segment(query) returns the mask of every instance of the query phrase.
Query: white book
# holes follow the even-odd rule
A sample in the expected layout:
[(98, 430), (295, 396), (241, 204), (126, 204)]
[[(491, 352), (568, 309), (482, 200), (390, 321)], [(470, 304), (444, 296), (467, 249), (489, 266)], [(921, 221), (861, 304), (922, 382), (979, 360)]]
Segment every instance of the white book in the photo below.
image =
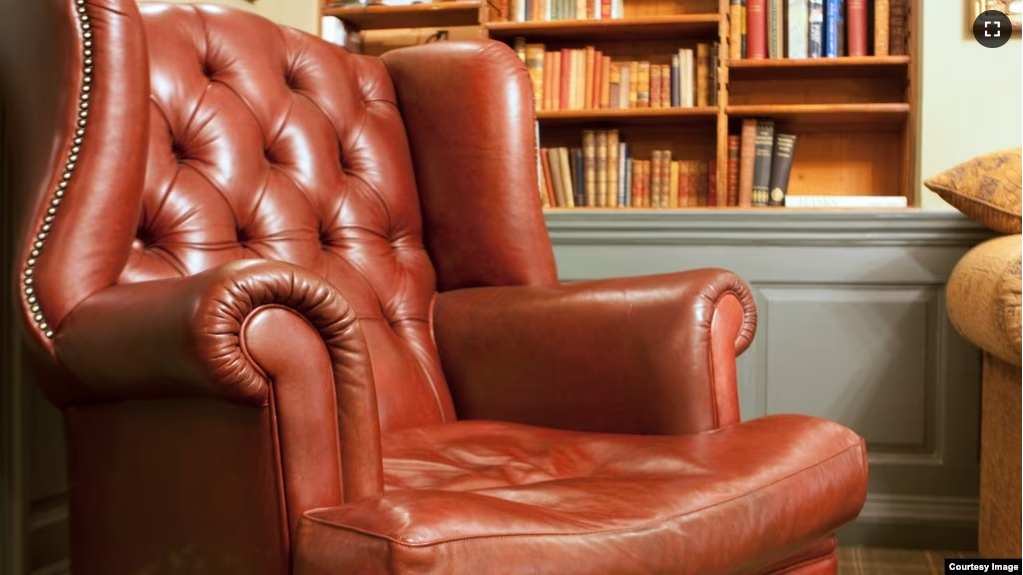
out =
[(787, 16), (788, 24), (788, 58), (795, 59), (807, 59), (808, 28), (808, 0), (788, 0), (788, 12)]
[(908, 202), (906, 196), (787, 196), (785, 200), (785, 206), (797, 208), (904, 208), (908, 206)]
[(682, 67), (685, 71), (683, 88), (680, 92), (680, 102), (682, 107), (693, 107), (695, 103), (694, 95), (695, 87), (694, 50), (690, 49), (682, 49), (683, 58)]

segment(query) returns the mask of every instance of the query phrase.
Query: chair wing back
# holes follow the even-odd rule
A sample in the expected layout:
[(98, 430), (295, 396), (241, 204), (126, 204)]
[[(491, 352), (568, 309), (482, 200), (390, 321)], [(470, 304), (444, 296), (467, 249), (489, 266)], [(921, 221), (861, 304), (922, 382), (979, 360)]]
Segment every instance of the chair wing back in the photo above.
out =
[(187, 276), (239, 259), (264, 258), (288, 262), (315, 271), (339, 288), (359, 315), (370, 351), (383, 429), (454, 419), (453, 410), (430, 333), (430, 311), (436, 288), (435, 272), (424, 246), (422, 218), (409, 146), (390, 76), (381, 60), (351, 54), (310, 35), (276, 25), (254, 14), (211, 6), (139, 4), (132, 0), (66, 0), (59, 2), (70, 41), (58, 52), (64, 98), (54, 100), (67, 127), (53, 143), (47, 176), (39, 179), (32, 242), (24, 248), (23, 300), (38, 342), (45, 348), (64, 317), (81, 301), (111, 285)]

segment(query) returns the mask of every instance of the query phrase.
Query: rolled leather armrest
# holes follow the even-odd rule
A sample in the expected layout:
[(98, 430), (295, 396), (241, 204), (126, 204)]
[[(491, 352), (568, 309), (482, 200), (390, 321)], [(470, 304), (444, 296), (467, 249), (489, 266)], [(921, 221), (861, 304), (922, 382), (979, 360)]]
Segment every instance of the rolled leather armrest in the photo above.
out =
[[(284, 463), (285, 470), (298, 465), (307, 485), (324, 485), (322, 490), (299, 487), (292, 493), (295, 505), (311, 507), (326, 500), (334, 476), (321, 471), (331, 466), (316, 462), (314, 446), (332, 446), (343, 470), (344, 501), (352, 501), (382, 492), (380, 433), (373, 377), (367, 346), (354, 310), (332, 284), (307, 270), (285, 263), (265, 260), (239, 260), (193, 276), (114, 286), (101, 291), (77, 306), (58, 328), (53, 344), (57, 361), (69, 375), (62, 399), (66, 404), (122, 400), (156, 400), (178, 397), (203, 397), (261, 407), (271, 404), (271, 381), (288, 362), (301, 362), (317, 355), (294, 347), (315, 345), (318, 334), (329, 356), (331, 374), (293, 383), (306, 389), (286, 386), (273, 392), (275, 417), (279, 424), (277, 440), (283, 445), (302, 445)], [(288, 330), (273, 332), (269, 327), (305, 326), (275, 312), (291, 312), (312, 328), (295, 332), (303, 337), (287, 339)], [(309, 396), (336, 402), (336, 407), (314, 413), (302, 409)], [(308, 441), (309, 436), (336, 437), (341, 443)], [(322, 414), (336, 413), (336, 423), (325, 423)], [(253, 358), (261, 358), (269, 364), (260, 367)], [(289, 520), (296, 525), (299, 514), (291, 513)]]
[(737, 423), (739, 416), (735, 370), (735, 357), (749, 346), (755, 331), (756, 307), (746, 283), (726, 270), (705, 269), (679, 273), (567, 283), (561, 285), (470, 288), (438, 294), (435, 306), (433, 330), (459, 418), (508, 420), (529, 424), (600, 432), (667, 434), (699, 432)]
[(331, 284), (306, 270), (285, 263), (262, 260), (241, 260), (189, 277), (113, 286), (86, 299), (62, 322), (54, 338), (54, 351), (58, 361), (81, 388), (68, 391), (74, 402), (193, 396), (209, 396), (245, 404), (267, 405), (271, 385), (263, 371), (248, 358), (241, 335), (245, 321), (260, 307), (275, 306), (290, 309), (310, 323), (326, 343), (332, 363), (336, 384), (340, 390), (342, 382), (356, 382), (344, 387), (351, 405), (377, 413), (367, 348), (354, 311)]
[(948, 282), (946, 296), (949, 319), (960, 334), (983, 350), (1017, 367), (1021, 366), (1021, 271), (1021, 235), (1017, 234), (989, 240), (975, 247), (958, 262)]

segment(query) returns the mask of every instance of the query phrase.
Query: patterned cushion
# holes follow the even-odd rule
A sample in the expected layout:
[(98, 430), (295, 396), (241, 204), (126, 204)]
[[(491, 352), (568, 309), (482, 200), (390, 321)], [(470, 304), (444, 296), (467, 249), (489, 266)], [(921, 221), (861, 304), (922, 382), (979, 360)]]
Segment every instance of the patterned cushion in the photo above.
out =
[(924, 182), (926, 186), (969, 218), (993, 230), (1003, 233), (1021, 233), (1021, 186), (1023, 175), (1023, 160), (1020, 147), (983, 155), (958, 165)]

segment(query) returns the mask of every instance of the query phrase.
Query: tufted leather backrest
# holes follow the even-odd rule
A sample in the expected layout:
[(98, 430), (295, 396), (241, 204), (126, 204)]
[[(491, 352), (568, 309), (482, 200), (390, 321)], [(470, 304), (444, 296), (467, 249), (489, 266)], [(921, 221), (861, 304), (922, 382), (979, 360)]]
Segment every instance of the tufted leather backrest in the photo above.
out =
[(137, 236), (119, 282), (135, 282), (193, 274), (237, 259), (262, 258), (289, 262), (314, 271), (338, 287), (359, 315), (370, 351), (384, 429), (442, 421), (454, 416), (430, 332), (430, 310), (437, 280), (424, 246), (421, 215), (410, 154), (391, 79), (379, 59), (358, 56), (304, 33), (274, 24), (251, 14), (209, 6), (141, 5), (141, 10), (148, 47), (150, 87), (146, 171)]

